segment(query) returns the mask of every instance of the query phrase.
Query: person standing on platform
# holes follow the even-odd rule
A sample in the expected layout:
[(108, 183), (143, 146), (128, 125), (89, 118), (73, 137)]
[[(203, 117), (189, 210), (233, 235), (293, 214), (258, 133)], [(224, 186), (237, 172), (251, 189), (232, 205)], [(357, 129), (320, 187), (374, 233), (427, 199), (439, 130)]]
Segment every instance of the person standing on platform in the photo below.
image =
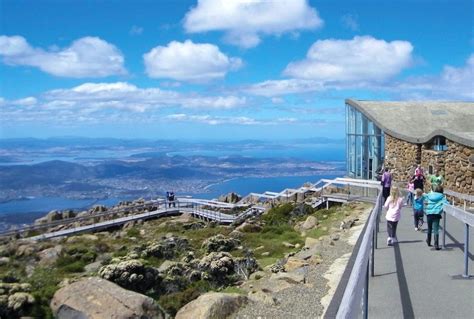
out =
[(407, 186), (407, 196), (406, 205), (413, 205), (413, 198), (415, 189), (414, 186), (412, 179), (409, 179)]
[(385, 168), (385, 170), (382, 176), (381, 183), (383, 187), (382, 194), (384, 202), (386, 201), (390, 194), (390, 190), (392, 181), (392, 176), (388, 168)]
[(430, 176), (430, 179), (429, 179), (431, 186), (431, 190), (433, 191), (435, 190), (437, 186), (442, 186), (443, 184), (443, 178), (440, 174), (438, 170), (436, 170), (435, 174)]
[(424, 191), (424, 187), (425, 179), (422, 169), (420, 167), (420, 169), (415, 171), (415, 175), (413, 176), (412, 181), (414, 185), (414, 189), (420, 189), (423, 191)]
[(420, 188), (415, 190), (415, 195), (413, 201), (413, 209), (414, 219), (415, 231), (421, 231), (422, 229), (423, 222), (424, 216), (424, 206), (425, 196)]
[(431, 241), (432, 233), (434, 236), (434, 245), (436, 250), (440, 250), (439, 243), (439, 223), (442, 216), (443, 208), (444, 204), (448, 204), (448, 201), (443, 193), (444, 191), (442, 186), (438, 185), (435, 190), (425, 195), (424, 196), (426, 204), (425, 212), (426, 212), (428, 228), (426, 242), (428, 246), (431, 246)]
[(391, 246), (398, 242), (396, 235), (397, 226), (401, 216), (401, 211), (403, 204), (403, 199), (400, 195), (398, 187), (395, 186), (390, 189), (390, 195), (385, 202), (384, 207), (387, 208), (386, 216), (387, 224), (387, 233), (388, 231), (387, 245)]

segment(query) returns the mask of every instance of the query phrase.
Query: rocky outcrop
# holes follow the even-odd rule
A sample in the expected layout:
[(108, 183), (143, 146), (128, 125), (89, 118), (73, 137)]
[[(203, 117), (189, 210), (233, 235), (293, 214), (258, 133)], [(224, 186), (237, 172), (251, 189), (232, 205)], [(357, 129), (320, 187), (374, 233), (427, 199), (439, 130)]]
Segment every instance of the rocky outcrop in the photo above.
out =
[(219, 197), (218, 200), (218, 201), (222, 202), (231, 203), (236, 203), (241, 200), (242, 197), (239, 195), (233, 192), (232, 192), (225, 195)]
[(99, 270), (99, 276), (115, 283), (124, 288), (140, 292), (145, 292), (159, 285), (161, 281), (158, 270), (152, 267), (146, 266), (140, 261), (131, 259), (119, 262), (120, 263), (107, 265), (103, 267)]
[(63, 250), (63, 246), (62, 245), (58, 245), (51, 248), (43, 249), (45, 250), (39, 251), (37, 255), (40, 260), (39, 261), (39, 265), (44, 266), (49, 266), (54, 265), (55, 261), (56, 262)]
[(224, 252), (213, 252), (208, 255), (202, 258), (199, 263), (199, 269), (205, 273), (208, 278), (216, 282), (223, 283), (228, 281), (228, 276), (234, 274), (234, 261), (232, 255), (228, 253)]
[(181, 308), (176, 315), (175, 319), (187, 319), (191, 318), (196, 319), (205, 319), (226, 318), (228, 317), (242, 306), (248, 302), (248, 300), (246, 296), (235, 294), (218, 293), (212, 292), (200, 296), (200, 297)]
[(222, 251), (229, 252), (237, 248), (240, 244), (240, 240), (233, 238), (228, 238), (221, 234), (217, 235), (209, 238), (203, 242), (202, 246), (208, 253), (211, 252), (218, 252)]
[(115, 318), (138, 318), (142, 319), (149, 318), (165, 318), (165, 315), (152, 298), (124, 289), (106, 280), (95, 277), (91, 277), (76, 282), (59, 289), (55, 294), (51, 302), (51, 308), (55, 317), (59, 319), (82, 318), (98, 319)]
[(19, 317), (25, 315), (29, 312), (35, 301), (34, 297), (30, 293), (30, 284), (6, 283), (0, 282), (0, 318), (12, 318)]

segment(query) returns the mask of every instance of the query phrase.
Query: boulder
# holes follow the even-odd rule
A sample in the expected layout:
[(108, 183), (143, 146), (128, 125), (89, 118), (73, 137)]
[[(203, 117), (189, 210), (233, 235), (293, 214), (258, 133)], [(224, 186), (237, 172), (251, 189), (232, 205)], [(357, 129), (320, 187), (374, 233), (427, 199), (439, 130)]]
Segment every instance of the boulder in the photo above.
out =
[(298, 258), (292, 257), (290, 257), (284, 265), (285, 271), (289, 272), (302, 267), (307, 266), (308, 266), (308, 262), (305, 261)]
[(211, 292), (200, 296), (200, 297), (181, 308), (176, 315), (175, 319), (203, 319), (226, 318), (230, 316), (242, 306), (248, 302), (248, 298), (245, 296), (237, 294), (219, 293)]
[(233, 192), (232, 192), (225, 195), (219, 197), (218, 200), (218, 201), (222, 202), (231, 203), (236, 203), (241, 200), (241, 196)]
[(37, 254), (40, 260), (39, 261), (39, 265), (44, 266), (50, 266), (54, 264), (56, 262), (60, 255), (63, 250), (63, 249), (62, 245), (57, 245), (57, 246), (50, 248), (45, 249), (41, 251)]
[(95, 277), (92, 277), (83, 279), (59, 289), (54, 295), (50, 305), (54, 315), (57, 319), (74, 318), (104, 319), (107, 318), (138, 318), (142, 319), (149, 318), (165, 318), (164, 313), (154, 301), (152, 298), (124, 289), (115, 284), (103, 279)]
[(240, 240), (233, 238), (228, 238), (221, 234), (218, 234), (218, 235), (211, 237), (207, 239), (203, 242), (202, 247), (205, 248), (208, 253), (211, 252), (217, 252), (224, 251), (228, 252), (233, 250), (240, 245)]
[(276, 299), (270, 294), (260, 290), (257, 291), (249, 293), (248, 298), (252, 301), (256, 303), (270, 305), (277, 305), (278, 303)]
[(317, 244), (319, 240), (311, 237), (306, 237), (305, 243), (305, 247), (311, 248), (313, 246)]
[(304, 223), (302, 224), (301, 229), (304, 230), (309, 230), (313, 228), (317, 225), (318, 221), (316, 217), (312, 216), (308, 216)]
[(15, 318), (26, 315), (28, 313), (29, 313), (35, 301), (34, 297), (30, 293), (31, 287), (29, 284), (7, 283), (0, 282), (0, 315), (3, 318)]

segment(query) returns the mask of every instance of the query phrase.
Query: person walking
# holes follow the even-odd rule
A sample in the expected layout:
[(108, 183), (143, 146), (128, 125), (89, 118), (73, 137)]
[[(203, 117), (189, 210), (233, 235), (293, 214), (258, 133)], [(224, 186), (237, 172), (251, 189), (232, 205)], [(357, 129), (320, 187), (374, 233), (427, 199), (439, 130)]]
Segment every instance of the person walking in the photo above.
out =
[(421, 231), (422, 225), (423, 225), (424, 213), (424, 205), (425, 197), (421, 189), (416, 189), (415, 191), (415, 195), (413, 201), (413, 213), (414, 219), (415, 231)]
[(431, 242), (432, 234), (434, 235), (434, 245), (436, 250), (440, 250), (439, 243), (439, 223), (442, 216), (443, 208), (444, 204), (448, 204), (448, 201), (443, 193), (444, 191), (442, 186), (438, 185), (435, 190), (425, 195), (424, 196), (426, 204), (426, 212), (428, 228), (426, 242), (428, 246), (431, 246)]
[(397, 226), (401, 216), (401, 209), (403, 205), (403, 199), (400, 195), (399, 188), (395, 186), (390, 189), (390, 195), (385, 202), (384, 207), (387, 208), (386, 216), (387, 224), (387, 233), (388, 231), (387, 245), (391, 246), (398, 242), (396, 235)]
[(431, 186), (431, 190), (433, 191), (435, 190), (437, 186), (442, 186), (443, 184), (443, 178), (440, 174), (438, 170), (436, 170), (435, 174), (430, 176), (430, 179), (429, 179)]
[(384, 202), (385, 201), (386, 201), (390, 194), (390, 190), (392, 181), (392, 176), (388, 168), (385, 168), (385, 170), (382, 176), (381, 182), (383, 187), (382, 194)]
[(422, 170), (418, 170), (415, 174), (412, 179), (412, 181), (414, 185), (414, 189), (420, 189), (423, 191), (424, 191), (424, 187), (425, 179), (424, 175), (422, 172)]

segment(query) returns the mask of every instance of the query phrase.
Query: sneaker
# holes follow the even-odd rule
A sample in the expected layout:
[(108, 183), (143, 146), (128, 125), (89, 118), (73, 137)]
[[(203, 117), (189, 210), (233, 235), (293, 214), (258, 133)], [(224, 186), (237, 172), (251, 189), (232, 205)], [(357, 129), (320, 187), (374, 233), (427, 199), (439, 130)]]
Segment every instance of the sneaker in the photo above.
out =
[(415, 231), (418, 231), (419, 230), (418, 227), (415, 227)]
[(392, 244), (396, 244), (398, 241), (396, 237), (392, 238)]
[(421, 231), (421, 229), (423, 225), (423, 220), (419, 220), (418, 223), (418, 227)]
[(387, 244), (388, 246), (392, 246), (392, 238), (390, 237), (388, 238), (387, 239)]

